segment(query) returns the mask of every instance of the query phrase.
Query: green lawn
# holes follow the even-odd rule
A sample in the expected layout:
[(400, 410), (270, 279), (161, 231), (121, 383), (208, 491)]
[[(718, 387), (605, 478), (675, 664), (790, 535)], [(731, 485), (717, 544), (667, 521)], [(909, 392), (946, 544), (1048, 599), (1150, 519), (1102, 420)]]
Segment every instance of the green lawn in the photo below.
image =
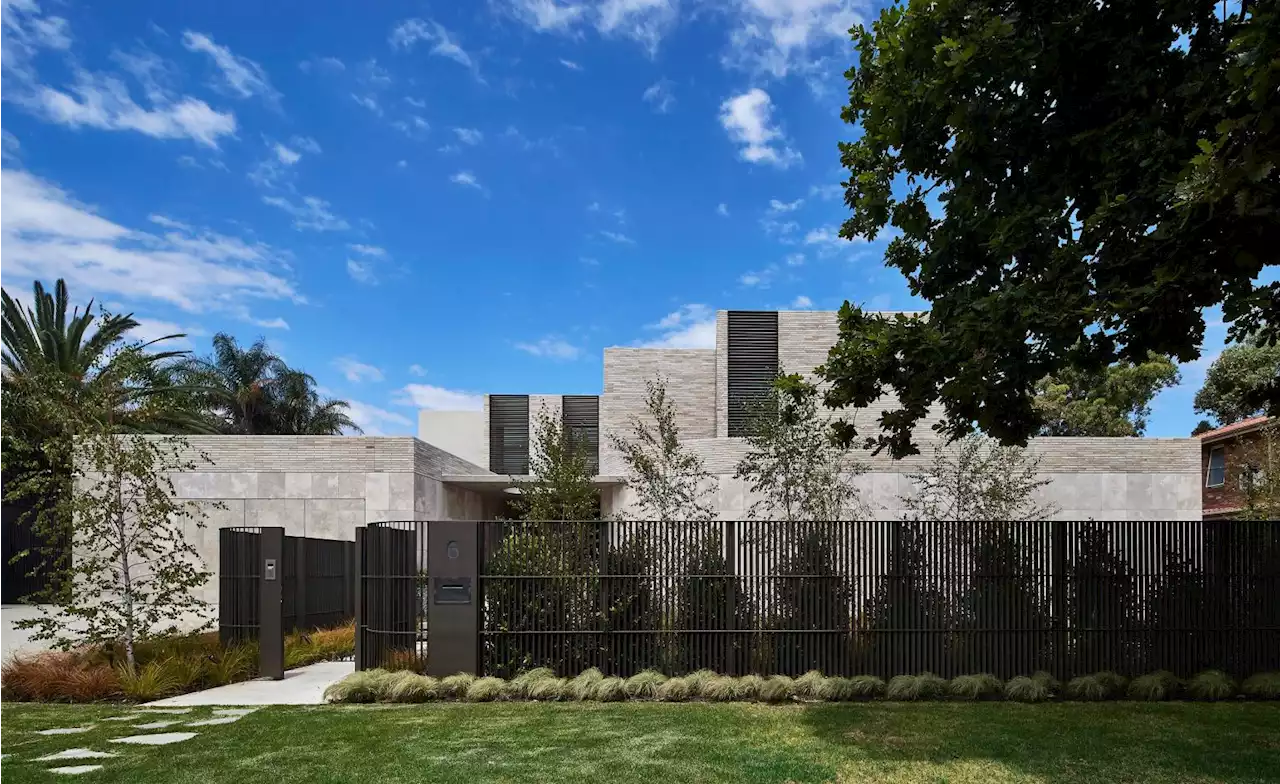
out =
[[(523, 704), (267, 707), (230, 725), (202, 727), (197, 738), (166, 747), (122, 747), (105, 741), (120, 734), (127, 723), (108, 722), (83, 735), (37, 736), (35, 730), (86, 724), (124, 711), (110, 706), (3, 705), (4, 782), (67, 781), (44, 771), (57, 763), (33, 763), (34, 757), (78, 746), (120, 752), (100, 770), (72, 780), (96, 782), (190, 782), (198, 784), (221, 782), (508, 782), (820, 782), (1256, 782), (1280, 780), (1280, 705), (1256, 703), (1208, 704), (1025, 704), (894, 703), (772, 706), (737, 704)], [(191, 718), (207, 718), (205, 708)]]

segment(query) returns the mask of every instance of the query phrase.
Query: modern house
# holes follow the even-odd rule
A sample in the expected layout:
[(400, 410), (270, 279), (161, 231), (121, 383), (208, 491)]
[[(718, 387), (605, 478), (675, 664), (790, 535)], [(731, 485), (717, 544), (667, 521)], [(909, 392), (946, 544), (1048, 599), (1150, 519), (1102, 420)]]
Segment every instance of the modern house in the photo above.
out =
[(1261, 416), (1246, 419), (1199, 435), (1203, 481), (1202, 519), (1228, 519), (1241, 513), (1247, 507), (1249, 494), (1259, 488), (1266, 476), (1266, 471), (1280, 465), (1280, 454), (1276, 454), (1277, 438), (1265, 438), (1267, 429), (1280, 426), (1280, 418)]

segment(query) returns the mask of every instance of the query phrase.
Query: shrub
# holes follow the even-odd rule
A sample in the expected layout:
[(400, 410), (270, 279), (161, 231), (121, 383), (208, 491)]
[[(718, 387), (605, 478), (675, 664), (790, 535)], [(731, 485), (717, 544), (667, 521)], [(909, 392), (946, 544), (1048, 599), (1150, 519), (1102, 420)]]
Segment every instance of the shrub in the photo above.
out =
[(717, 678), (722, 677), (710, 670), (706, 669), (702, 669), (685, 676), (684, 676), (689, 685), (691, 696), (707, 696), (702, 692), (708, 683)]
[(104, 664), (95, 664), (76, 667), (66, 672), (58, 681), (56, 699), (73, 703), (88, 703), (115, 699), (121, 696), (122, 692), (120, 681), (114, 669)]
[(1044, 681), (1025, 676), (1017, 676), (1006, 682), (1004, 691), (1006, 698), (1013, 701), (1033, 703), (1049, 699), (1052, 695)]
[(1169, 699), (1175, 694), (1180, 683), (1174, 674), (1166, 670), (1163, 670), (1137, 677), (1131, 681), (1126, 692), (1129, 699), (1145, 701), (1157, 701)]
[(1095, 675), (1086, 675), (1073, 678), (1067, 684), (1065, 694), (1070, 699), (1084, 701), (1096, 701), (1108, 699), (1109, 690), (1106, 684)]
[(1004, 685), (1000, 679), (991, 674), (981, 673), (982, 674), (958, 676), (950, 682), (949, 691), (954, 696), (969, 700), (990, 699), (1003, 695)]
[(181, 687), (182, 668), (178, 659), (154, 660), (133, 670), (122, 664), (115, 668), (122, 692), (130, 699), (139, 702), (153, 701), (178, 692)]
[(645, 670), (626, 680), (625, 685), (625, 693), (630, 698), (653, 699), (657, 697), (657, 689), (667, 680), (666, 676), (653, 670)]
[(621, 701), (627, 697), (626, 683), (621, 677), (607, 677), (597, 683), (592, 692), (591, 698), (597, 701), (606, 702)]
[(1280, 672), (1266, 672), (1256, 674), (1245, 680), (1241, 686), (1241, 693), (1253, 699), (1273, 700), (1280, 699)]
[(597, 684), (605, 678), (603, 674), (598, 668), (590, 667), (568, 682), (565, 697), (580, 701), (591, 699)]
[(530, 686), (528, 698), (543, 701), (554, 701), (566, 698), (568, 680), (564, 678), (546, 678), (537, 681)]
[(937, 698), (945, 693), (947, 688), (947, 680), (928, 672), (917, 675), (902, 675), (893, 677), (887, 686), (886, 695), (888, 699), (900, 701), (911, 701)]
[(401, 676), (388, 684), (385, 699), (391, 702), (402, 703), (420, 703), (439, 699), (441, 695), (441, 689), (438, 680), (429, 676), (403, 671), (399, 675)]
[(824, 695), (828, 690), (826, 681), (831, 680), (827, 678), (818, 670), (810, 670), (794, 680), (794, 696), (799, 698), (816, 699), (832, 699)]
[(1236, 683), (1230, 676), (1219, 670), (1206, 670), (1193, 677), (1186, 686), (1187, 693), (1193, 698), (1199, 700), (1221, 700), (1231, 698), (1236, 692)]
[(355, 672), (326, 688), (324, 695), (325, 700), (329, 702), (346, 703), (367, 703), (374, 702), (378, 697), (382, 689), (382, 677), (386, 675), (386, 671), (378, 670), (368, 670)]
[(1101, 671), (1095, 676), (1106, 690), (1107, 694), (1107, 698), (1113, 699), (1122, 697), (1125, 693), (1129, 682), (1127, 678), (1111, 671)]
[(541, 680), (556, 678), (555, 673), (550, 668), (540, 667), (528, 671), (517, 676), (507, 683), (506, 693), (513, 698), (527, 698), (533, 684)]
[(1062, 685), (1060, 681), (1050, 673), (1046, 671), (1041, 670), (1033, 673), (1029, 678), (1034, 681), (1042, 688), (1051, 695), (1061, 691)]
[(476, 679), (475, 675), (467, 673), (458, 673), (441, 679), (439, 683), (441, 692), (443, 697), (448, 698), (460, 699), (465, 696), (467, 690)]
[(688, 679), (681, 677), (674, 677), (668, 679), (658, 686), (657, 697), (658, 701), (675, 702), (681, 702), (688, 699), (693, 695)]
[(472, 682), (468, 687), (465, 693), (465, 700), (472, 702), (486, 702), (495, 700), (502, 695), (505, 683), (502, 679), (495, 677), (482, 677)]
[(848, 679), (853, 699), (880, 699), (886, 694), (886, 685), (882, 678), (872, 675), (859, 675)]
[(783, 675), (774, 675), (764, 680), (758, 691), (758, 699), (765, 702), (774, 703), (784, 702), (792, 698), (795, 692), (795, 681), (790, 677)]
[[(76, 653), (51, 651), (46, 651), (30, 655), (16, 656), (8, 660), (0, 671), (0, 693), (5, 701), (92, 701), (118, 695), (120, 691), (114, 669), (104, 661), (84, 661)], [(97, 691), (89, 687), (93, 682), (99, 683)]]

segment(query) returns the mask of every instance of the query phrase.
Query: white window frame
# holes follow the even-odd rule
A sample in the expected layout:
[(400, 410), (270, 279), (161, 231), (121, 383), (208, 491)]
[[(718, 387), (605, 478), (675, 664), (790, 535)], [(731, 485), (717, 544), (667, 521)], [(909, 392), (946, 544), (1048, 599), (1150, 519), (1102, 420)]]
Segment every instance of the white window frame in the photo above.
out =
[[(1214, 446), (1210, 448), (1209, 457), (1206, 467), (1205, 478), (1205, 486), (1208, 488), (1220, 488), (1225, 486), (1227, 477), (1226, 475), (1227, 471), (1225, 450), (1225, 446)], [(1221, 453), (1222, 457), (1222, 474), (1221, 481), (1217, 483), (1212, 483), (1212, 474), (1213, 459), (1215, 453)]]

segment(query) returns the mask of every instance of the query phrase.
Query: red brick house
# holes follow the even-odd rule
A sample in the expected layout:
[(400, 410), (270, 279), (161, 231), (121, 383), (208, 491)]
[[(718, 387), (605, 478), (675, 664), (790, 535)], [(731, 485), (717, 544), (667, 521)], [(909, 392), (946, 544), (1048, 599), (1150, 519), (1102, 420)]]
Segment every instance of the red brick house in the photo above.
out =
[(1275, 476), (1267, 482), (1267, 474), (1280, 470), (1280, 455), (1277, 451), (1276, 427), (1280, 427), (1280, 418), (1261, 416), (1244, 420), (1200, 434), (1202, 449), (1202, 513), (1204, 519), (1229, 519), (1241, 513), (1245, 509), (1250, 488), (1257, 488), (1267, 484), (1274, 484)]

